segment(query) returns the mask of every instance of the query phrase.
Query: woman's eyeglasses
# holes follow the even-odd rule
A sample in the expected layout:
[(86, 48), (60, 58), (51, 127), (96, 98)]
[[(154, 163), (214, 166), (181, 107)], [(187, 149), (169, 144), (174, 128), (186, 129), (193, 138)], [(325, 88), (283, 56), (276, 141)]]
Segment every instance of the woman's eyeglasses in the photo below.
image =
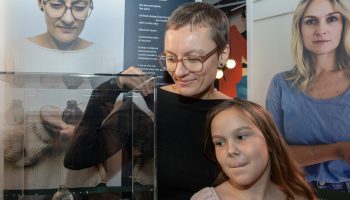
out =
[(72, 1), (70, 8), (66, 5), (65, 1), (59, 0), (43, 0), (43, 4), (45, 5), (45, 12), (52, 18), (59, 18), (63, 16), (66, 13), (67, 9), (70, 9), (73, 17), (78, 20), (83, 20), (87, 19), (90, 15), (93, 8), (93, 2), (90, 0)]
[(194, 72), (200, 72), (203, 68), (203, 63), (210, 57), (215, 53), (218, 51), (218, 47), (216, 47), (205, 55), (203, 56), (186, 56), (180, 59), (176, 58), (178, 57), (174, 55), (167, 55), (163, 53), (158, 56), (159, 65), (160, 64), (162, 68), (168, 71), (173, 72), (175, 71), (179, 62), (181, 62), (185, 68), (189, 71)]

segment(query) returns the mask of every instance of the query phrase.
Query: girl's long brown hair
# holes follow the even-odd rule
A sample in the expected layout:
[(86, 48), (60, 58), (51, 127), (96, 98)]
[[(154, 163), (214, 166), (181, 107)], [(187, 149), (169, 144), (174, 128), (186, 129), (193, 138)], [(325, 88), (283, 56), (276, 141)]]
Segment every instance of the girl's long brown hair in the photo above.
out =
[(222, 170), (215, 156), (215, 148), (212, 141), (211, 132), (211, 125), (213, 118), (221, 112), (228, 109), (233, 109), (239, 112), (244, 117), (251, 122), (261, 131), (265, 138), (269, 152), (269, 157), (271, 165), (270, 179), (282, 191), (287, 195), (288, 199), (294, 199), (298, 196), (302, 196), (308, 199), (314, 200), (316, 198), (310, 186), (306, 180), (301, 169), (291, 157), (289, 152), (287, 149), (287, 145), (279, 133), (277, 128), (270, 114), (261, 106), (255, 103), (246, 100), (236, 99), (225, 101), (211, 110), (208, 115), (205, 135), (204, 136), (204, 144), (205, 152), (209, 157), (212, 160), (218, 164), (220, 171), (214, 185), (218, 185), (229, 179)]

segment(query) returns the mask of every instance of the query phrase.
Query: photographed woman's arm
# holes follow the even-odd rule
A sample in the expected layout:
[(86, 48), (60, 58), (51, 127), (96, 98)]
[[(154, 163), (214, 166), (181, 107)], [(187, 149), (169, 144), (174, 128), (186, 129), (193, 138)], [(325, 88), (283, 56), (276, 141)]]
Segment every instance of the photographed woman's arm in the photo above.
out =
[(348, 162), (350, 165), (350, 142), (340, 142), (331, 144), (313, 145), (289, 145), (289, 148), (293, 156), (299, 164), (303, 167), (324, 162), (332, 160), (344, 160)]
[[(301, 166), (307, 166), (324, 162), (332, 160), (346, 160), (350, 165), (350, 142), (340, 142), (336, 143), (327, 144), (311, 145), (289, 145), (289, 149)], [(284, 128), (284, 112), (282, 109), (281, 101), (283, 93), (282, 90), (288, 90), (287, 86), (282, 87), (283, 82), (281, 76), (275, 76), (271, 82), (269, 88), (266, 100), (266, 106), (268, 110), (272, 115), (279, 130), (283, 136)]]

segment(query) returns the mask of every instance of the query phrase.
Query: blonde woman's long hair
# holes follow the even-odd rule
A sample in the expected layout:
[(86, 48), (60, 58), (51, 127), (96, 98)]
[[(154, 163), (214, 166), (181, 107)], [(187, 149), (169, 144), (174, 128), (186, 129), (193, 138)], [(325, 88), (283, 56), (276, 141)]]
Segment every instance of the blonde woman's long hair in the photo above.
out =
[[(292, 26), (292, 50), (296, 65), (294, 67), (287, 75), (287, 80), (293, 80), (293, 85), (297, 85), (301, 91), (305, 91), (309, 89), (315, 78), (314, 63), (313, 56), (309, 51), (304, 48), (301, 33), (301, 22), (303, 18), (305, 12), (312, 0), (301, 0), (297, 6), (294, 12)], [(339, 70), (343, 70), (350, 77), (350, 13), (348, 9), (343, 2), (343, 0), (329, 0), (334, 7), (335, 10), (341, 14), (343, 21), (343, 27), (341, 39), (340, 43), (336, 51), (336, 66)]]

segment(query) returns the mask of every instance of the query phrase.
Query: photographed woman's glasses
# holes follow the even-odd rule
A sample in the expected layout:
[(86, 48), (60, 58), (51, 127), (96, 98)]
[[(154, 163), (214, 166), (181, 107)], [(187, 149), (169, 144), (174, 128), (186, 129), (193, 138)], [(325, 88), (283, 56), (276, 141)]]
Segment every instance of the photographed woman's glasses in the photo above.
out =
[(163, 69), (169, 71), (169, 72), (173, 72), (177, 69), (178, 62), (181, 62), (182, 64), (188, 71), (193, 72), (200, 72), (203, 68), (203, 63), (210, 57), (215, 53), (218, 51), (218, 47), (216, 47), (205, 55), (203, 56), (186, 56), (181, 59), (178, 59), (177, 56), (173, 55), (167, 55), (163, 53), (158, 56), (158, 59), (159, 63)]
[(73, 17), (78, 20), (83, 20), (87, 19), (90, 15), (93, 8), (93, 2), (90, 0), (72, 1), (70, 8), (66, 5), (65, 1), (59, 0), (43, 0), (43, 4), (45, 5), (45, 12), (52, 18), (59, 18), (63, 16), (66, 13), (67, 9), (70, 9)]

